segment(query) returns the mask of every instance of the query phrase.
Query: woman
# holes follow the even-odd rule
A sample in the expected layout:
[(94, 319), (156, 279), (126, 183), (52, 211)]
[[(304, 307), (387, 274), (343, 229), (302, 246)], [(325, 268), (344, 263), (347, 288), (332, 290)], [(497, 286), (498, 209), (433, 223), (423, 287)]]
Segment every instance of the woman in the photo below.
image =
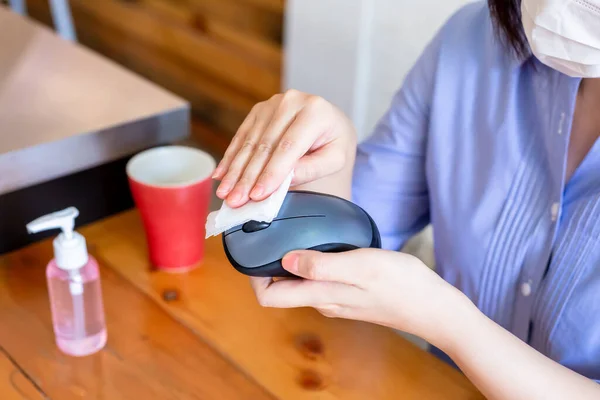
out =
[[(349, 197), (368, 211), (379, 225), (385, 250), (360, 250), (336, 255), (296, 251), (284, 257), (283, 267), (307, 280), (273, 282), (269, 279), (252, 279), (260, 304), (272, 307), (313, 307), (328, 316), (369, 321), (419, 335), (448, 355), (487, 397), (500, 399), (575, 398), (600, 398), (600, 336), (600, 143), (600, 57), (600, 0), (492, 0), (470, 4), (454, 15), (434, 38), (409, 74), (373, 135), (357, 148), (352, 123), (336, 108), (319, 97), (291, 91), (256, 105), (237, 133), (214, 176), (221, 181), (217, 194), (235, 208), (251, 199), (261, 200), (273, 192), (293, 168), (297, 187)], [(413, 257), (397, 252), (406, 240), (429, 223), (433, 223), (438, 276)]]

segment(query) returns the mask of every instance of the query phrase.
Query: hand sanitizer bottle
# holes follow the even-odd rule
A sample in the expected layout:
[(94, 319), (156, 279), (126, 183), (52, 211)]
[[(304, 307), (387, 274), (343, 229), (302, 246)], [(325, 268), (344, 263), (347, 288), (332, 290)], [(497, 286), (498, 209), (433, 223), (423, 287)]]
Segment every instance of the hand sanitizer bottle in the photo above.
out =
[(85, 238), (74, 230), (75, 219), (80, 213), (75, 207), (71, 207), (42, 217), (28, 224), (27, 229), (31, 234), (50, 229), (62, 229), (62, 233), (53, 241), (54, 253), (55, 258), (48, 263), (46, 274), (56, 343), (60, 350), (69, 355), (76, 356), (83, 356), (93, 354), (104, 347), (107, 337), (98, 265), (95, 259), (88, 255)]

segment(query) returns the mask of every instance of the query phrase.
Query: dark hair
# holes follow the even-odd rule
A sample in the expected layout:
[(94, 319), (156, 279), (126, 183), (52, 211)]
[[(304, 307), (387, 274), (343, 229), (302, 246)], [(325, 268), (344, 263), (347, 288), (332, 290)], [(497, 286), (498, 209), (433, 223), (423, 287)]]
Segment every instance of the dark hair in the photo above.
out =
[(518, 57), (525, 58), (530, 54), (529, 46), (524, 31), (521, 19), (521, 0), (488, 0), (489, 7), (494, 26), (502, 42), (515, 52)]

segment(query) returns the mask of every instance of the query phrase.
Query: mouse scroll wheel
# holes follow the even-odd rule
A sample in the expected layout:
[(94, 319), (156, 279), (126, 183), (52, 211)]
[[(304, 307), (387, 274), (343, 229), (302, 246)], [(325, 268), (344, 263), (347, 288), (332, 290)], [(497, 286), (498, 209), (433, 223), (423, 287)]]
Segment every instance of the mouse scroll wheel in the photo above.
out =
[(270, 225), (271, 224), (267, 222), (249, 221), (242, 226), (242, 231), (246, 233), (251, 233), (260, 231), (265, 229), (269, 227)]

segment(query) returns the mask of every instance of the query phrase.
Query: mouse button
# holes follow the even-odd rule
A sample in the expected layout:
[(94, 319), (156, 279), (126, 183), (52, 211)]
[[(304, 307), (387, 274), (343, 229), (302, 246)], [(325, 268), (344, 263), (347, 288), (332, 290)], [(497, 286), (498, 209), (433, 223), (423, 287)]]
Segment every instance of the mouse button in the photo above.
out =
[(360, 247), (371, 247), (376, 244), (379, 234), (371, 218), (364, 210), (354, 203), (332, 196), (321, 194), (297, 192), (290, 192), (284, 213), (280, 213), (279, 218), (284, 214), (288, 216), (303, 215), (321, 216), (325, 218), (313, 219), (300, 219), (295, 221), (304, 224), (310, 224), (314, 230), (319, 232), (317, 242), (324, 243), (348, 243)]
[(242, 226), (242, 231), (246, 233), (252, 233), (260, 231), (265, 229), (269, 227), (271, 224), (267, 222), (255, 221), (249, 221)]
[[(322, 230), (327, 233), (327, 241), (321, 243), (347, 243), (362, 248), (366, 248), (370, 247), (373, 237), (372, 227), (368, 217), (362, 213), (357, 213), (352, 210), (348, 210), (352, 212), (340, 212), (335, 215), (330, 213), (325, 219)], [(347, 210), (339, 210), (342, 211), (349, 211)]]
[(243, 225), (238, 225), (228, 229), (222, 233), (225, 236), (227, 236), (240, 230), (241, 230), (242, 226)]
[(317, 194), (297, 192), (289, 192), (278, 214), (277, 218), (287, 218), (300, 215), (305, 215), (322, 214), (324, 210), (328, 208), (327, 206), (331, 201), (323, 196)]
[(297, 218), (283, 221), (274, 221), (269, 228), (262, 231), (250, 234), (246, 234), (241, 231), (232, 234), (226, 238), (229, 251), (234, 259), (241, 265), (247, 268), (253, 268), (262, 267), (267, 264), (280, 259), (292, 250), (303, 250), (326, 243), (339, 242), (331, 234), (331, 230), (324, 229), (318, 222), (326, 218)]
[(275, 224), (269, 229), (253, 233), (245, 233), (241, 230), (230, 235), (225, 238), (227, 247), (233, 259), (239, 264), (245, 268), (257, 268), (281, 259), (286, 253), (283, 248), (285, 239), (276, 228)]

